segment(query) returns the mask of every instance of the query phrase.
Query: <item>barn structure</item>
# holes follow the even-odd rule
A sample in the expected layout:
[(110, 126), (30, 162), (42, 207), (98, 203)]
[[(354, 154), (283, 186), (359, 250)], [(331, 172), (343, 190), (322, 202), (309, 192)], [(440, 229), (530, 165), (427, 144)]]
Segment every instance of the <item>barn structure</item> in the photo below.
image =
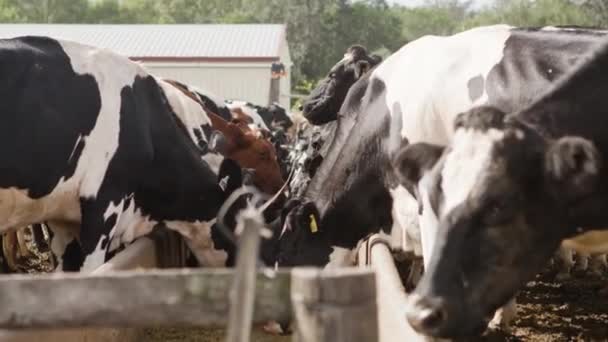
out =
[(291, 60), (286, 35), (285, 25), (279, 24), (180, 24), (162, 25), (134, 24), (116, 25), (94, 24), (0, 24), (0, 38), (9, 38), (27, 35), (49, 36), (110, 49), (144, 64), (152, 74), (173, 79), (199, 87), (211, 93), (227, 99), (245, 100), (260, 105), (267, 105), (272, 102), (279, 102), (284, 108), (289, 108), (291, 83), (290, 78)]

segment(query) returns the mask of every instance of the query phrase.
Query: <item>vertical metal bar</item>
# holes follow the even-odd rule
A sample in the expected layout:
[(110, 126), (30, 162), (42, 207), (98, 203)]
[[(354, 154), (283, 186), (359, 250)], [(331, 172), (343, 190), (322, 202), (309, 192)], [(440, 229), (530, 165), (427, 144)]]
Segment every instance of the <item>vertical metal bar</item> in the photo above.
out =
[(238, 243), (236, 266), (232, 288), (230, 292), (230, 306), (227, 338), (226, 342), (249, 342), (251, 332), (255, 292), (256, 266), (261, 235), (264, 222), (261, 214), (254, 208), (249, 206), (237, 216), (237, 224), (236, 233), (240, 235)]

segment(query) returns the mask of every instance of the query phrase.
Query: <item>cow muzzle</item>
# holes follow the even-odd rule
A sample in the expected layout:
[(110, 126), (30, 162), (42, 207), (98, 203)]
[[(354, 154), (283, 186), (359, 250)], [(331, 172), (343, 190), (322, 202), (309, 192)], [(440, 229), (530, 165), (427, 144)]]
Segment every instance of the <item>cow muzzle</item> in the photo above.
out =
[(426, 296), (421, 296), (414, 293), (410, 297), (408, 301), (408, 306), (406, 310), (406, 318), (411, 326), (418, 332), (425, 335), (440, 338), (472, 337), (481, 335), (485, 330), (489, 320), (485, 318), (476, 317), (472, 317), (468, 310), (461, 310), (462, 305), (452, 305), (446, 300), (440, 297)]

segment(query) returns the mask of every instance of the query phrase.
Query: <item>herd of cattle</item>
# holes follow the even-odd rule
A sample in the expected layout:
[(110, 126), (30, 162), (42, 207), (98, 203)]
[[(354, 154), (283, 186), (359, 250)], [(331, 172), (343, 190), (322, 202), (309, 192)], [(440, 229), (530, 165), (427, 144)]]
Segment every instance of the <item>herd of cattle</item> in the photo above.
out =
[[(226, 101), (195, 87), (151, 75), (139, 64), (107, 50), (44, 37), (24, 37), (0, 40), (1, 106), (0, 145), (0, 219), (4, 232), (27, 226), (48, 227), (58, 271), (87, 271), (99, 266), (127, 244), (159, 227), (179, 232), (202, 267), (232, 266), (235, 247), (217, 226), (217, 212), (234, 190), (250, 184), (269, 196), (281, 193), (263, 215), (275, 234), (262, 247), (261, 256), (266, 265), (338, 267), (353, 263), (358, 245), (373, 233), (403, 238), (402, 248), (423, 261), (424, 271), (410, 299), (406, 318), (417, 331), (430, 336), (453, 337), (481, 334), (489, 325), (507, 326), (513, 317), (514, 296), (556, 253), (571, 267), (573, 250), (596, 266), (605, 267), (608, 237), (601, 229), (608, 227), (608, 170), (603, 163), (608, 153), (608, 125), (602, 124), (604, 93), (608, 80), (608, 31), (570, 27), (519, 28), (501, 25), (480, 27), (446, 37), (428, 36), (410, 42), (384, 60), (355, 44), (303, 102), (301, 121), (276, 105), (261, 107), (238, 101)], [(236, 210), (247, 203), (238, 200), (225, 222), (234, 230)]]

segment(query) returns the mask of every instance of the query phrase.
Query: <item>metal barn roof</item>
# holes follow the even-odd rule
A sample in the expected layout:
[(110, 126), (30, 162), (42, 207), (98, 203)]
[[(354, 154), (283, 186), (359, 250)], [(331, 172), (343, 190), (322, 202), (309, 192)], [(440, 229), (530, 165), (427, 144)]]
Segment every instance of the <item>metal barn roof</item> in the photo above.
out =
[(69, 40), (109, 49), (134, 59), (143, 60), (157, 60), (230, 61), (234, 60), (245, 61), (260, 61), (279, 60), (281, 43), (285, 37), (285, 24), (177, 24), (165, 25), (131, 24), (114, 25), (98, 24), (0, 24), (0, 38), (8, 38), (27, 35), (40, 35)]

